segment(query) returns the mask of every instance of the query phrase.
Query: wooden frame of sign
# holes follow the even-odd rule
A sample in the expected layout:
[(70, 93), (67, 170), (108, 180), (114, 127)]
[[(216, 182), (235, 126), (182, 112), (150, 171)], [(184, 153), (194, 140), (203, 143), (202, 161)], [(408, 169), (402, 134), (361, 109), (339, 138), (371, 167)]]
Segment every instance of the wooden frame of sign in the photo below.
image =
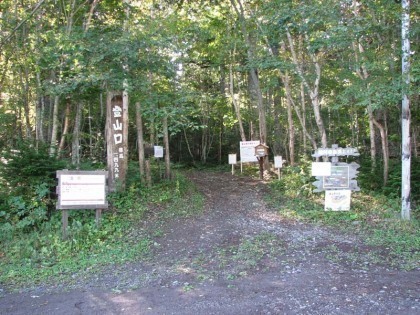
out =
[(56, 190), (58, 197), (56, 208), (62, 211), (62, 225), (63, 237), (65, 240), (68, 223), (68, 210), (87, 209), (96, 209), (96, 213), (95, 220), (98, 227), (100, 224), (102, 210), (108, 208), (108, 202), (106, 197), (108, 172), (106, 171), (84, 171), (63, 170), (57, 171), (58, 185)]

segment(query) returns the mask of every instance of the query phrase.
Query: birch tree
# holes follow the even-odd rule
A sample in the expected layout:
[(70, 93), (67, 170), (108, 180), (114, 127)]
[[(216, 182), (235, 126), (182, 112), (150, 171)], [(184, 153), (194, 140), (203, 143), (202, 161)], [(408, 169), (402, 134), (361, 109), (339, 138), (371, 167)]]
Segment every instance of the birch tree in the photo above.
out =
[(402, 170), (401, 193), (402, 204), (401, 207), (401, 215), (404, 220), (410, 220), (411, 204), (410, 198), (411, 186), (410, 184), (411, 180), (411, 152), (410, 129), (410, 124), (411, 120), (410, 113), (410, 102), (408, 94), (410, 82), (410, 40), (409, 42), (410, 19), (409, 15), (410, 9), (410, 0), (402, 0), (402, 75), (403, 91), (401, 112), (402, 124)]

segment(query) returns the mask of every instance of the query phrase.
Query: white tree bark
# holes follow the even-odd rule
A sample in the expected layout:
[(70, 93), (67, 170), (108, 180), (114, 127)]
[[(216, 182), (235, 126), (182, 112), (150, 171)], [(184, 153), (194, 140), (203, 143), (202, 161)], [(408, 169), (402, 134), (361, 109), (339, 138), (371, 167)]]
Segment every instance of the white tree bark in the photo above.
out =
[(58, 121), (58, 112), (59, 100), (59, 96), (55, 96), (54, 99), (53, 110), (52, 129), (50, 147), (50, 155), (53, 156), (56, 154), (57, 145), (57, 141)]
[(315, 78), (312, 87), (309, 84), (305, 76), (301, 65), (298, 60), (292, 37), (289, 31), (286, 32), (293, 63), (295, 67), (296, 71), (300, 78), (302, 82), (308, 91), (311, 101), (316, 123), (318, 128), (321, 140), (321, 146), (326, 149), (327, 145), (327, 136), (326, 131), (321, 114), (320, 106), (319, 93), (319, 87), (321, 76), (321, 67), (315, 55), (311, 53), (310, 54), (313, 64), (315, 68)]
[(410, 196), (411, 190), (410, 182), (411, 178), (411, 152), (410, 129), (410, 124), (411, 120), (410, 113), (410, 101), (408, 97), (408, 93), (410, 81), (410, 43), (409, 38), (410, 20), (409, 16), (410, 4), (410, 0), (402, 0), (402, 73), (403, 91), (401, 115), (402, 115), (402, 171), (401, 194), (402, 203), (401, 208), (401, 218), (405, 220), (410, 220), (411, 204)]

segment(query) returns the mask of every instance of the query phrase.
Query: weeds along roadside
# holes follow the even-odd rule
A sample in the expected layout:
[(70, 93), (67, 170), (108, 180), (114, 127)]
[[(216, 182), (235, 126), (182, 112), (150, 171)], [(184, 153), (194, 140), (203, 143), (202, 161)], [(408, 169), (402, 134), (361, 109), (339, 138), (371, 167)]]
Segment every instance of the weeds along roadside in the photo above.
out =
[(150, 252), (151, 237), (145, 229), (141, 229), (141, 223), (152, 209), (158, 209), (159, 219), (192, 215), (202, 210), (203, 200), (192, 185), (184, 176), (177, 172), (172, 180), (161, 180), (159, 174), (159, 170), (155, 170), (154, 184), (150, 188), (140, 184), (138, 177), (135, 163), (129, 168), (130, 180), (125, 193), (109, 194), (110, 208), (103, 212), (100, 228), (95, 225), (95, 210), (69, 210), (69, 226), (66, 240), (62, 240), (61, 212), (55, 209), (48, 215), (48, 204), (52, 202), (48, 186), (42, 185), (36, 190), (28, 189), (26, 195), (1, 196), (0, 221), (0, 239), (2, 246), (0, 252), (0, 282), (10, 289), (25, 287), (47, 282), (55, 283), (71, 279), (76, 273), (85, 272), (90, 273), (99, 271), (101, 267), (111, 264), (122, 264), (129, 261), (147, 259)]
[(282, 178), (271, 181), (268, 186), (270, 191), (267, 200), (283, 217), (294, 220), (325, 225), (337, 229), (344, 234), (357, 234), (366, 245), (379, 252), (385, 253), (383, 262), (397, 268), (409, 270), (420, 268), (420, 234), (419, 205), (412, 210), (412, 219), (408, 221), (400, 220), (400, 198), (387, 196), (380, 192), (364, 191), (363, 186), (361, 192), (352, 192), (350, 211), (324, 211), (324, 193), (314, 193), (312, 183), (315, 179), (311, 177), (309, 165), (301, 167), (288, 167), (282, 170)]

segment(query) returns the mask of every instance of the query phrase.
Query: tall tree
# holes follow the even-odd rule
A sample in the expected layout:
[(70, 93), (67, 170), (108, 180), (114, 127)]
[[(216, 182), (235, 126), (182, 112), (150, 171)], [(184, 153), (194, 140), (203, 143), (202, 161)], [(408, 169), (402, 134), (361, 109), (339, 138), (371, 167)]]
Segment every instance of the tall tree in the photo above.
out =
[(410, 219), (411, 205), (410, 195), (411, 189), (411, 152), (410, 129), (410, 121), (411, 123), (410, 110), (409, 90), (410, 82), (410, 0), (402, 0), (402, 70), (403, 96), (401, 109), (402, 127), (402, 167), (401, 196), (402, 201), (401, 208), (401, 215), (403, 219), (408, 220)]

